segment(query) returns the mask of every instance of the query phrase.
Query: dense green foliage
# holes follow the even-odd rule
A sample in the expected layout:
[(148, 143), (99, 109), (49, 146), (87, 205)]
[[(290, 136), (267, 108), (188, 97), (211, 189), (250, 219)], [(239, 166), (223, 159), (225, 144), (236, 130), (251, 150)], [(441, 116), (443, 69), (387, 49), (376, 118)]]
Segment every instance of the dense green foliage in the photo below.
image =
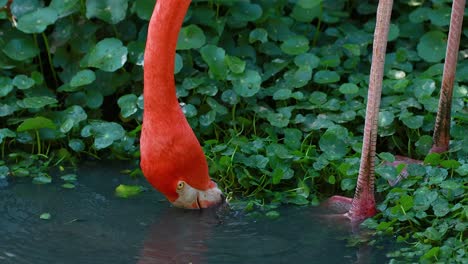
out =
[[(251, 198), (248, 208), (254, 204), (291, 203), (301, 205), (314, 204), (333, 193), (353, 194), (359, 165), (376, 6), (372, 1), (293, 1), (214, 1), (192, 3), (179, 38), (175, 69), (178, 95), (187, 118), (203, 145), (209, 161), (211, 175), (228, 194)], [(1, 149), (0, 176), (31, 177), (37, 184), (63, 180), (65, 188), (73, 188), (73, 174), (52, 180), (47, 171), (51, 166), (75, 164), (81, 158), (108, 158), (129, 159), (138, 166), (138, 140), (142, 114), (142, 68), (147, 26), (155, 0), (73, 0), (63, 1), (15, 0), (10, 8), (18, 20), (15, 28), (6, 10), (0, 12), (0, 145)], [(394, 8), (387, 52), (382, 102), (380, 113), (378, 146), (380, 161), (393, 161), (393, 153), (426, 160), (426, 165), (408, 166), (410, 178), (392, 189), (385, 182), (394, 179), (402, 168), (393, 168), (380, 162), (377, 168), (378, 190), (386, 197), (379, 208), (383, 212), (366, 224), (380, 233), (395, 233), (410, 246), (394, 253), (392, 257), (421, 257), (421, 261), (461, 261), (465, 258), (468, 206), (466, 195), (468, 170), (467, 85), (468, 79), (467, 44), (468, 28), (464, 29), (453, 99), (451, 151), (447, 154), (426, 156), (431, 145), (450, 15), (450, 3), (442, 0), (427, 1), (396, 1)], [(0, 0), (0, 7), (8, 1)]]

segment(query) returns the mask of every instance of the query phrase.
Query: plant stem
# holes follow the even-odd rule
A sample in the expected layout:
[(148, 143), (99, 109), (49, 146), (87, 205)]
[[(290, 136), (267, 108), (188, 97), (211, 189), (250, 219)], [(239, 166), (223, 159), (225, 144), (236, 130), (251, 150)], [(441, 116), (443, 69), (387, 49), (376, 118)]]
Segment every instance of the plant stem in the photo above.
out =
[(41, 154), (41, 145), (39, 131), (36, 129), (35, 131), (38, 149), (37, 154)]
[(58, 81), (56, 72), (54, 68), (49, 46), (48, 39), (44, 32), (41, 34), (46, 48), (48, 58), (50, 69), (52, 73), (53, 78), (55, 82), (56, 88), (58, 85)]

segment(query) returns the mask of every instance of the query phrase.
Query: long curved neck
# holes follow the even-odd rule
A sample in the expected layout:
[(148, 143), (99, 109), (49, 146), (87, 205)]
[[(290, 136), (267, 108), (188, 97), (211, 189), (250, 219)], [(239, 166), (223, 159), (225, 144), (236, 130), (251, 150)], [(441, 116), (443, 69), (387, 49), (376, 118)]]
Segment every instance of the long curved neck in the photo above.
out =
[(190, 4), (191, 0), (158, 0), (154, 9), (149, 25), (144, 60), (144, 114), (154, 116), (160, 114), (166, 114), (170, 107), (178, 106), (174, 78), (174, 64), (178, 35), (186, 13)]

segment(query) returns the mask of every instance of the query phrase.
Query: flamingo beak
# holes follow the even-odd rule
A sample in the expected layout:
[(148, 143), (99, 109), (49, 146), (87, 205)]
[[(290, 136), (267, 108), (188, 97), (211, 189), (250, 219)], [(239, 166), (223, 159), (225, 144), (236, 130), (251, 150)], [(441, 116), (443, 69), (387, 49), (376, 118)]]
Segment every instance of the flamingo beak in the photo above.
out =
[(214, 186), (206, 190), (200, 190), (196, 189), (185, 183), (181, 188), (176, 191), (180, 195), (176, 200), (172, 202), (173, 205), (180, 208), (191, 209), (200, 209), (205, 208), (214, 207), (223, 203), (226, 202), (225, 198), (220, 189), (214, 183)]

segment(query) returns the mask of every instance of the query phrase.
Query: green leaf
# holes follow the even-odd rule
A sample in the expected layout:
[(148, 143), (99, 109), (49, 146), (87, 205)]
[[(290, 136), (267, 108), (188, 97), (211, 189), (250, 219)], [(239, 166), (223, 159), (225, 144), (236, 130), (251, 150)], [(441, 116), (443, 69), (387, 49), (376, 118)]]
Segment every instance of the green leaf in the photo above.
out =
[(2, 51), (3, 51), (5, 55), (14, 60), (19, 61), (24, 61), (32, 58), (39, 54), (39, 50), (34, 43), (35, 42), (31, 39), (19, 38), (14, 38), (16, 39), (12, 39), (3, 47)]
[(127, 118), (138, 111), (137, 104), (138, 99), (136, 95), (132, 94), (128, 94), (119, 98), (117, 102), (119, 106), (121, 109), (121, 113), (124, 118)]
[(251, 4), (251, 3), (235, 1), (235, 5), (231, 8), (232, 15), (235, 21), (247, 22), (248, 21), (254, 21), (260, 18), (262, 14), (262, 9), (260, 5), (256, 4)]
[(77, 12), (80, 10), (80, 0), (52, 0), (52, 1), (49, 6), (50, 7), (54, 9), (58, 12), (58, 16), (61, 17), (67, 16), (72, 13)]
[(206, 40), (205, 34), (204, 33), (202, 29), (196, 25), (188, 25), (190, 26), (183, 27), (180, 31), (178, 38), (177, 46), (177, 50), (197, 49), (201, 47), (205, 44)]
[(299, 67), (303, 66), (307, 66), (311, 68), (309, 69), (313, 69), (315, 68), (319, 65), (320, 61), (320, 60), (318, 57), (311, 53), (304, 53), (297, 55), (294, 59), (294, 63)]
[(338, 160), (344, 157), (348, 151), (347, 146), (347, 145), (342, 139), (342, 137), (337, 136), (332, 130), (328, 129), (320, 138), (319, 142), (319, 146), (329, 161), (330, 160)]
[(377, 166), (375, 169), (376, 174), (380, 176), (386, 180), (390, 182), (392, 182), (396, 180), (398, 176), (397, 170), (394, 166), (382, 165), (381, 166)]
[(128, 0), (86, 0), (86, 16), (88, 19), (96, 17), (110, 24), (116, 24), (120, 22), (125, 18), (128, 6)]
[(285, 40), (281, 45), (281, 50), (285, 53), (289, 55), (298, 55), (307, 52), (309, 48), (309, 40), (305, 37), (301, 35), (295, 35)]
[(434, 215), (438, 217), (442, 217), (446, 215), (450, 212), (449, 204), (447, 200), (439, 196), (432, 204), (433, 212), (434, 210)]
[(389, 30), (388, 36), (388, 40), (389, 42), (394, 40), (398, 38), (399, 34), (399, 29), (398, 25), (394, 24), (391, 24)]
[(234, 56), (226, 56), (226, 63), (230, 70), (234, 73), (239, 74), (245, 71), (246, 62), (239, 58)]
[(3, 97), (9, 94), (13, 89), (13, 84), (11, 79), (7, 77), (0, 76), (0, 97)]
[(424, 118), (423, 116), (409, 116), (401, 118), (402, 122), (408, 127), (412, 129), (417, 129), (421, 127), (422, 127)]
[(46, 7), (45, 8), (41, 8), (34, 11), (25, 15), (20, 17), (17, 23), (17, 28), (22, 31), (26, 33), (42, 33), (46, 29), (48, 25), (54, 24), (58, 17), (58, 13), (54, 8)]
[(85, 145), (83, 141), (80, 139), (71, 139), (68, 143), (68, 145), (72, 150), (76, 152), (80, 152), (84, 150), (85, 149)]
[(424, 34), (420, 40), (417, 46), (417, 51), (419, 56), (426, 61), (432, 63), (438, 62), (442, 60), (445, 56), (447, 40), (446, 42), (447, 35), (440, 31), (431, 31)]
[(65, 183), (61, 185), (63, 188), (67, 189), (71, 189), (75, 188), (75, 185), (71, 183)]
[(129, 198), (135, 196), (139, 194), (143, 191), (143, 187), (138, 185), (127, 185), (121, 184), (115, 188), (115, 194), (117, 197), (124, 198)]
[(51, 214), (49, 213), (42, 213), (39, 217), (40, 219), (45, 220), (49, 220), (51, 218)]
[(16, 137), (16, 134), (14, 132), (7, 128), (1, 128), (0, 131), (0, 144), (2, 143), (4, 139), (9, 137), (12, 138)]
[(314, 82), (321, 84), (326, 84), (338, 82), (340, 79), (340, 78), (339, 74), (334, 71), (324, 70), (323, 70), (316, 72), (314, 75)]
[(425, 260), (432, 260), (436, 261), (438, 260), (437, 257), (440, 251), (440, 247), (433, 247), (429, 249), (424, 255), (420, 257), (420, 261)]
[(44, 173), (40, 173), (38, 176), (34, 177), (32, 182), (35, 184), (48, 184), (52, 182), (52, 178), (48, 175)]
[(19, 74), (21, 75), (16, 75), (14, 79), (13, 80), (12, 84), (18, 88), (18, 89), (25, 90), (30, 88), (35, 84), (34, 80), (30, 78), (25, 75)]
[(75, 174), (67, 174), (60, 177), (60, 178), (65, 181), (68, 182), (73, 182), (77, 180), (77, 175)]
[(41, 108), (47, 105), (54, 104), (58, 103), (57, 99), (47, 96), (36, 96), (32, 97), (27, 97), (17, 103), (17, 104), (23, 108)]
[(352, 83), (345, 83), (340, 86), (339, 91), (343, 94), (356, 94), (359, 90), (358, 86), (356, 84)]
[(155, 4), (156, 0), (137, 0), (135, 3), (135, 7), (138, 17), (144, 20), (150, 20)]
[(180, 72), (180, 71), (183, 67), (183, 59), (181, 55), (180, 57), (180, 55), (176, 53), (175, 58), (174, 74), (176, 74)]
[(450, 169), (456, 169), (462, 164), (456, 160), (444, 160), (440, 162), (440, 164), (443, 168)]
[(31, 130), (35, 130), (39, 129), (44, 128), (56, 129), (56, 125), (49, 119), (41, 116), (38, 116), (33, 118), (29, 118), (23, 121), (17, 128), (17, 132), (22, 132)]
[(386, 127), (392, 124), (394, 119), (394, 115), (392, 112), (386, 111), (382, 111), (384, 112), (380, 112), (379, 115), (378, 126), (381, 127)]
[(98, 42), (80, 62), (80, 67), (95, 67), (107, 72), (113, 72), (120, 68), (124, 65), (127, 60), (127, 49), (122, 43), (119, 39), (113, 38), (107, 38)]
[(297, 3), (293, 8), (291, 15), (294, 19), (300, 22), (310, 22), (316, 18), (320, 17), (322, 13), (321, 2), (323, 1), (312, 1), (302, 0), (297, 2)]
[(262, 82), (260, 74), (256, 71), (252, 70), (248, 70), (239, 75), (236, 75), (236, 78), (232, 80), (233, 87), (235, 92), (239, 95), (243, 97), (249, 97), (253, 96), (260, 90), (261, 86), (261, 82)]
[(418, 152), (424, 155), (427, 154), (432, 146), (432, 137), (428, 135), (423, 135), (416, 141), (415, 145)]
[(210, 73), (218, 80), (225, 80), (227, 73), (227, 67), (225, 61), (225, 49), (212, 45), (207, 45), (200, 49), (200, 53), (204, 61), (208, 64)]
[(441, 156), (441, 154), (437, 153), (433, 152), (435, 153), (430, 153), (425, 157), (424, 162), (426, 164), (428, 164), (434, 166), (438, 166), (440, 162)]
[(268, 33), (265, 29), (261, 28), (256, 28), (250, 32), (249, 35), (249, 43), (253, 43), (257, 41), (261, 42), (262, 43), (266, 43), (268, 40)]
[(74, 87), (83, 86), (91, 83), (95, 81), (96, 77), (95, 73), (92, 70), (86, 69), (78, 72), (73, 76), (70, 82), (70, 86)]
[(412, 86), (414, 89), (414, 93), (416, 97), (416, 98), (420, 99), (422, 98), (431, 96), (432, 92), (436, 89), (436, 86), (434, 80), (428, 79), (416, 79), (413, 85)]
[(107, 122), (101, 121), (99, 122), (94, 122), (84, 127), (81, 132), (81, 137), (88, 137), (92, 135), (94, 136), (94, 147), (99, 150), (107, 147), (113, 144), (117, 140), (122, 139), (125, 135), (125, 131), (121, 125), (113, 122)]
[(265, 214), (266, 216), (267, 217), (271, 219), (275, 219), (280, 217), (280, 213), (277, 211), (269, 211)]

